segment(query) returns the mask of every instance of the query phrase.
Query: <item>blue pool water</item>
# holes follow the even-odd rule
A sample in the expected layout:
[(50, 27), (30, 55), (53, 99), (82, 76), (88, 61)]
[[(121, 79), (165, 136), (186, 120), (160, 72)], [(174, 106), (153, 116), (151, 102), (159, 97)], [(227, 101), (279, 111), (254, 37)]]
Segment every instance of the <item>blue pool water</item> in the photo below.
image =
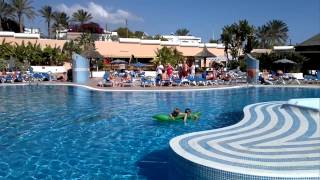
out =
[[(301, 98), (320, 97), (320, 89), (279, 88), (251, 88), (190, 92), (134, 92), (130, 93), (118, 92), (96, 92), (81, 88), (61, 86), (11, 86), (9, 87), (0, 87), (0, 179), (28, 178), (69, 179), (73, 178), (84, 179), (166, 179), (169, 165), (168, 160), (169, 140), (175, 136), (190, 132), (223, 127), (237, 123), (243, 116), (242, 110), (245, 105), (265, 101), (287, 100), (291, 98)], [(162, 123), (154, 121), (151, 116), (155, 114), (171, 111), (175, 107), (185, 108), (189, 107), (196, 111), (201, 111), (202, 115), (199, 121), (189, 122), (185, 125), (181, 123)]]

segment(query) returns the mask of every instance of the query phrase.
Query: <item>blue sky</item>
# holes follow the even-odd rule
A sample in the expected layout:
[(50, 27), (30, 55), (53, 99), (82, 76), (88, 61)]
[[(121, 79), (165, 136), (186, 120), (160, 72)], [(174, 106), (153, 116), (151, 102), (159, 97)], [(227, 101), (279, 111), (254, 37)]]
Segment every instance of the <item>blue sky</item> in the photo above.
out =
[[(169, 34), (176, 31), (179, 28), (188, 28), (193, 35), (202, 37), (205, 42), (214, 36), (217, 40), (220, 36), (221, 30), (223, 26), (231, 24), (241, 19), (246, 19), (255, 26), (259, 26), (273, 19), (280, 19), (287, 23), (289, 30), (289, 38), (293, 44), (298, 43), (320, 32), (320, 0), (267, 0), (263, 1), (251, 0), (219, 0), (178, 0), (119, 0), (79, 0), (75, 1), (71, 0), (34, 0), (33, 6), (37, 9), (47, 4), (58, 10), (63, 10), (70, 14), (77, 9), (84, 8), (90, 11), (94, 16), (96, 21), (103, 27), (107, 25), (110, 30), (125, 25), (125, 19), (128, 19), (128, 23), (129, 29), (143, 31), (151, 35), (158, 34)], [(26, 24), (33, 27), (40, 27), (44, 32), (46, 29), (44, 20), (39, 17)]]

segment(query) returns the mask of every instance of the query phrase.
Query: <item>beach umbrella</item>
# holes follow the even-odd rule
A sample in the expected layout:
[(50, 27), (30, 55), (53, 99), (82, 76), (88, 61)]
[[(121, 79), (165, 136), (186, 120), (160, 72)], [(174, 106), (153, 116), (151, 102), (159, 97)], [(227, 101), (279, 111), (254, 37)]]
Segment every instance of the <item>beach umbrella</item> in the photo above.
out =
[(297, 64), (297, 63), (291, 60), (289, 60), (285, 58), (286, 59), (282, 59), (274, 61), (273, 63), (278, 64), (283, 64), (284, 70), (285, 73), (285, 65), (288, 64)]
[(103, 58), (103, 57), (98, 51), (91, 49), (84, 51), (81, 55), (89, 59), (91, 59), (102, 60)]
[(146, 64), (138, 62), (133, 64), (131, 64), (135, 67), (141, 68), (146, 66)]
[(118, 59), (110, 62), (112, 63), (110, 64), (127, 64), (129, 63), (123, 60)]
[(97, 62), (98, 60), (102, 60), (103, 58), (103, 57), (99, 52), (94, 49), (94, 48), (91, 47), (89, 48), (82, 53), (80, 54), (84, 57), (85, 57), (89, 60), (90, 72), (91, 77), (93, 77), (92, 72), (92, 70), (91, 69), (95, 67), (97, 68), (96, 70), (98, 71), (98, 66)]
[(297, 63), (291, 60), (285, 59), (279, 59), (281, 60), (277, 60), (272, 63), (281, 64), (295, 64)]

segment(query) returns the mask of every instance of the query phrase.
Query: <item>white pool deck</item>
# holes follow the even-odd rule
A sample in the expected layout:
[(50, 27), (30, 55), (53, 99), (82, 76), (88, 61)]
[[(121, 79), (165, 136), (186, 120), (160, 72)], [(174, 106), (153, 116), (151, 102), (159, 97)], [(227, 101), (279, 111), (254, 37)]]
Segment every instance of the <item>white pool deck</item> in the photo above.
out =
[(219, 129), (197, 132), (186, 134), (173, 138), (170, 142), (170, 146), (176, 155), (194, 163), (206, 167), (212, 168), (212, 170), (221, 171), (229, 173), (228, 178), (232, 180), (232, 173), (245, 175), (247, 179), (260, 177), (266, 179), (320, 179), (320, 113), (319, 106), (320, 98), (313, 98), (311, 99), (292, 99), (287, 102), (267, 102), (249, 105), (244, 108), (244, 118), (237, 124), (227, 127)]
[(305, 108), (310, 108), (315, 110), (319, 110), (320, 112), (320, 98), (309, 98), (307, 99), (290, 99), (287, 103), (288, 105), (292, 105)]

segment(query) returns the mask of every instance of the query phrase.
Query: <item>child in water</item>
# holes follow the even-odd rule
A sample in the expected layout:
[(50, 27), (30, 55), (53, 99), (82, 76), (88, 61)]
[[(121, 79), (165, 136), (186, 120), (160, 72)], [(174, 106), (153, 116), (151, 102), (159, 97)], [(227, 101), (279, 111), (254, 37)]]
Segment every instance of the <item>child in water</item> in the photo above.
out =
[(190, 108), (186, 108), (185, 110), (184, 117), (184, 121), (186, 124), (187, 117), (191, 115), (191, 109)]
[[(192, 112), (190, 108), (186, 108), (184, 113), (181, 112), (179, 108), (175, 108), (172, 113), (169, 114), (170, 118), (173, 120), (180, 115), (181, 116), (183, 116), (183, 119), (186, 124), (187, 117), (188, 119), (189, 115), (190, 117)], [(199, 118), (195, 116), (194, 118), (193, 116), (193, 119), (197, 119)]]
[(173, 120), (175, 120), (176, 117), (181, 114), (180, 109), (179, 108), (175, 108), (172, 113), (169, 114), (170, 118)]

